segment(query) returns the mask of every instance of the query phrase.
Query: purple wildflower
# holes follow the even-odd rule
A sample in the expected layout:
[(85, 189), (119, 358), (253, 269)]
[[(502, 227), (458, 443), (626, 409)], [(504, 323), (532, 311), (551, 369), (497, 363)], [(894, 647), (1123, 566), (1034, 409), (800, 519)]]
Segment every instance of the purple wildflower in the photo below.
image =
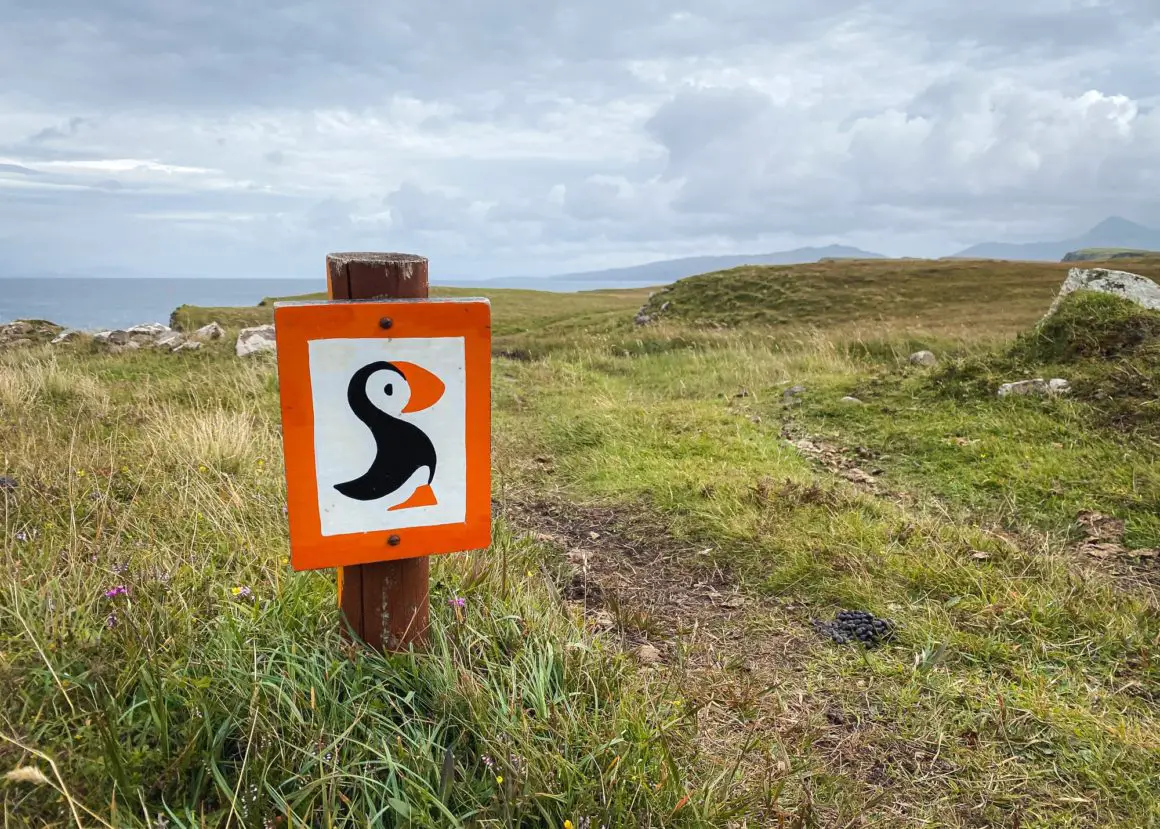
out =
[(121, 595), (128, 595), (128, 588), (123, 585), (119, 585), (104, 592), (104, 596), (111, 599)]
[(494, 762), (493, 758), (489, 755), (483, 755), (481, 759), (485, 766), (489, 769), (494, 769)]
[(28, 535), (24, 531), (20, 531), (15, 534), (15, 539), (19, 542), (26, 542), (28, 539)]
[(118, 619), (115, 612), (108, 615), (105, 621), (106, 628), (111, 629), (115, 627), (118, 623)]
[(462, 597), (455, 597), (448, 599), (449, 606), (456, 608), (465, 608), (466, 604), (466, 598)]

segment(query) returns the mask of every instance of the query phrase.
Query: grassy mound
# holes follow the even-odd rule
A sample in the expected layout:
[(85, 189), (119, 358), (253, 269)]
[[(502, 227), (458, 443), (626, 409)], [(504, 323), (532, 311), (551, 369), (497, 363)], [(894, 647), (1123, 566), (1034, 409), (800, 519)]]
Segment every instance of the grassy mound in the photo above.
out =
[[(492, 301), (493, 336), (508, 337), (563, 327), (570, 334), (587, 326), (616, 318), (628, 326), (633, 313), (648, 296), (647, 289), (617, 289), (564, 293), (518, 289), (469, 288), (433, 286), (430, 291), (431, 298), (485, 297)], [(325, 299), (325, 292), (299, 296), (265, 298), (259, 304), (249, 307), (211, 307), (183, 305), (172, 311), (169, 325), (183, 331), (190, 331), (215, 320), (229, 329), (273, 323), (274, 302)]]
[[(887, 321), (908, 326), (982, 328), (995, 333), (1013, 333), (1027, 328), (1039, 317), (1066, 276), (1068, 268), (1063, 264), (969, 260), (925, 261), (875, 260), (871, 261), (826, 262), (791, 266), (747, 266), (683, 279), (651, 297), (644, 312), (655, 319), (691, 323), (703, 326), (827, 326)], [(1160, 261), (1135, 270), (1145, 276), (1160, 276)]]
[(1080, 290), (1066, 297), (1057, 312), (1029, 331), (1020, 335), (1006, 351), (971, 358), (954, 364), (935, 375), (933, 381), (942, 390), (956, 397), (993, 396), (1000, 383), (1035, 377), (1063, 377), (1072, 383), (1071, 399), (1087, 402), (1103, 425), (1160, 434), (1160, 323), (1160, 312), (1150, 311), (1117, 296)]

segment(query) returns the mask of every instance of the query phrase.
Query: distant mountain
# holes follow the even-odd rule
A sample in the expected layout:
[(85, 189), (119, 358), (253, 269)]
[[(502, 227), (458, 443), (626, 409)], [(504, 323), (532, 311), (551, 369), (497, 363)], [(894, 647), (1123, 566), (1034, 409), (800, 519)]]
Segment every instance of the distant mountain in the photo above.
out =
[(786, 265), (816, 262), (822, 259), (882, 259), (883, 255), (841, 245), (831, 245), (823, 247), (806, 247), (788, 251), (760, 254), (704, 256), (665, 260), (628, 267), (557, 275), (548, 278), (554, 280), (587, 280), (605, 282), (634, 282), (654, 284), (664, 284), (686, 277), (751, 264)]
[(1049, 242), (1011, 243), (985, 243), (974, 245), (957, 254), (952, 258), (975, 258), (1044, 261), (1058, 262), (1071, 251), (1092, 248), (1124, 248), (1160, 251), (1160, 230), (1149, 228), (1120, 217), (1111, 217), (1101, 222), (1086, 233), (1076, 238)]

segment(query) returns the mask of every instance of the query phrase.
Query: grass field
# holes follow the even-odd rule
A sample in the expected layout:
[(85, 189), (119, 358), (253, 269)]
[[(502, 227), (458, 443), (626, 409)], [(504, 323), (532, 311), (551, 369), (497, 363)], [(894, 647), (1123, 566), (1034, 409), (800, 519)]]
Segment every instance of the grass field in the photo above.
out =
[[(648, 301), (661, 321), (639, 328), (631, 322), (648, 291), (573, 295), (495, 292), (494, 456), (497, 533), (488, 553), (440, 557), (434, 572), (436, 647), (430, 656), (358, 657), (340, 642), (332, 574), (288, 571), (273, 360), (238, 361), (227, 342), (182, 355), (35, 349), (0, 352), (0, 472), (18, 483), (2, 489), (4, 587), (0, 611), (0, 672), (4, 685), (0, 793), (7, 825), (218, 826), (1160, 826), (1160, 556), (1160, 484), (1154, 388), (1158, 316), (1075, 297), (1053, 327), (1020, 338), (1044, 313), (1067, 267), (923, 262), (743, 269), (688, 280)], [(893, 620), (897, 637), (874, 651), (827, 641), (810, 624), (848, 607)], [(1070, 377), (1071, 396), (998, 399), (996, 383), (1026, 376)], [(269, 312), (184, 309), (185, 320), (250, 324)], [(926, 346), (941, 357), (937, 367), (910, 366), (906, 354)]]

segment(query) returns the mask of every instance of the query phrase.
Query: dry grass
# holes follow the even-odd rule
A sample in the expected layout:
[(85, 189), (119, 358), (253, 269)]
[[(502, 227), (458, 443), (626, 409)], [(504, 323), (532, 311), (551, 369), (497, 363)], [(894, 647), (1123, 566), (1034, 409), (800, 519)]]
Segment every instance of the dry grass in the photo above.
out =
[(39, 348), (0, 353), (0, 405), (17, 409), (31, 407), (39, 403), (66, 403), (77, 406), (90, 415), (99, 417), (106, 413), (109, 405), (109, 397), (105, 389), (86, 371), (73, 364), (64, 368), (47, 349)]
[(148, 452), (172, 465), (190, 468), (200, 468), (219, 473), (234, 473), (257, 465), (259, 460), (264, 462), (271, 457), (272, 440), (253, 412), (224, 410), (219, 408), (193, 409), (177, 409), (171, 405), (149, 413), (142, 436)]

